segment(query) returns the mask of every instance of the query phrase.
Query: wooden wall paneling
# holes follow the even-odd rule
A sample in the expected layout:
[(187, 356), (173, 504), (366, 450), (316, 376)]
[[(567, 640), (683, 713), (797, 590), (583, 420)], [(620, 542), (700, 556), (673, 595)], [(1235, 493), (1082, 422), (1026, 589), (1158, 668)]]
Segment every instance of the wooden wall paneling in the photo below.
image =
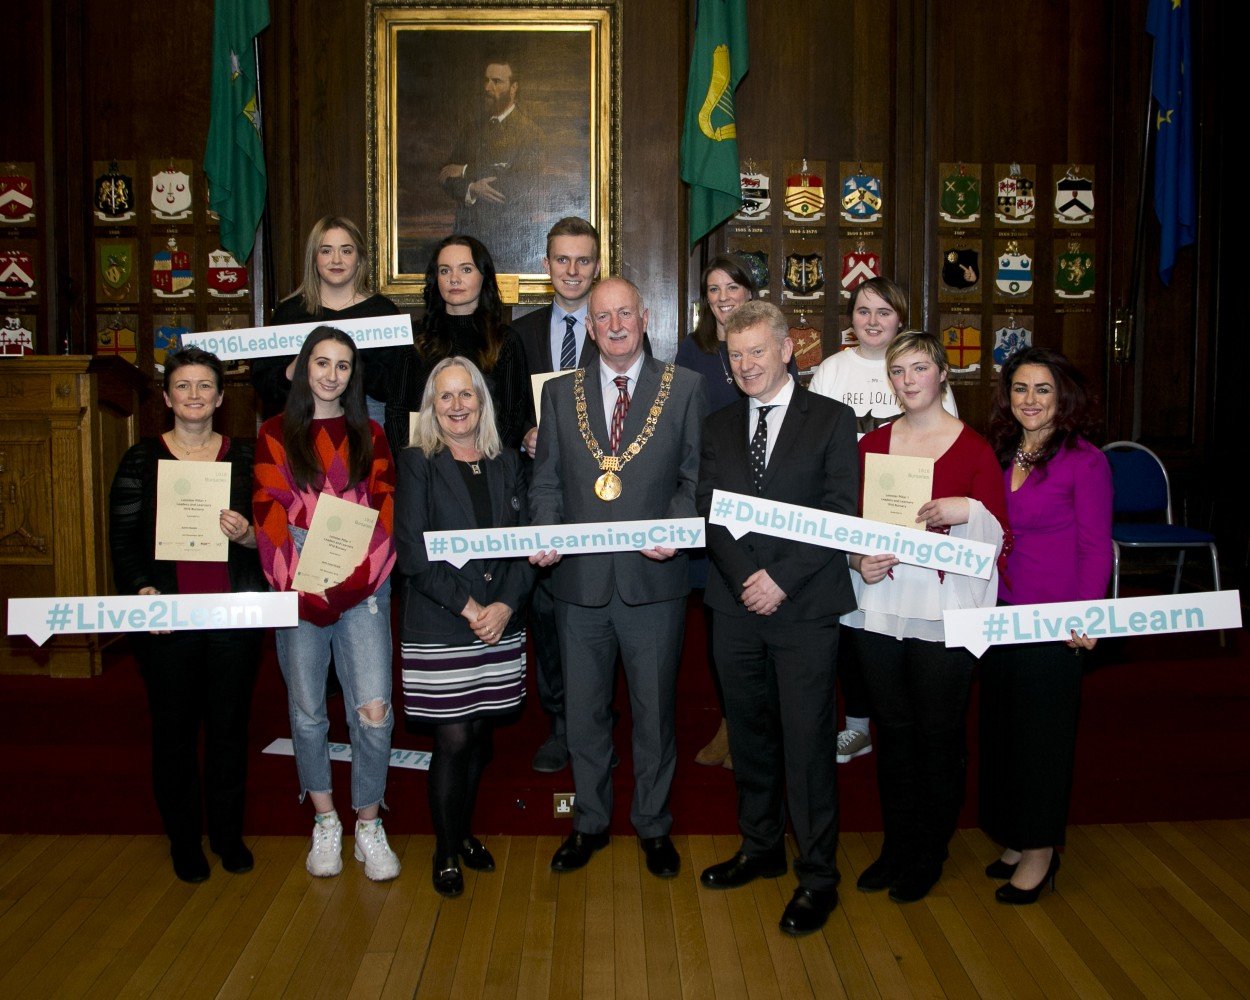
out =
[(297, 0), (271, 3), (271, 21), (269, 29), (260, 36), (260, 73), (264, 139), (267, 165), (268, 198), (266, 212), (268, 265), (264, 312), (266, 321), (274, 305), (295, 287), (302, 264), (302, 238), (291, 238), (299, 229), (300, 201), (296, 180), (301, 168), (299, 137), (301, 133), (298, 41), (296, 25), (302, 10)]
[(47, 249), (47, 286), (52, 292), (46, 303), (47, 334), (43, 349), (48, 353), (86, 353), (86, 303), (90, 272), (84, 272), (83, 263), (90, 254), (81, 205), (88, 200), (89, 183), (84, 170), (77, 167), (84, 162), (83, 75), (79, 70), (85, 27), (81, 0), (45, 4), (47, 12), (43, 34), (46, 81), (43, 90), (47, 104), (43, 117), (45, 204), (48, 210), (43, 223), (44, 245)]
[[(1106, 141), (1110, 106), (1105, 55), (1111, 38), (1109, 19), (1104, 5), (1027, 0), (1012, 10), (1012, 25), (1028, 25), (1028, 31), (1019, 31), (971, 0), (944, 0), (931, 6), (929, 85), (933, 91), (928, 167), (933, 170), (941, 163), (963, 162), (981, 168), (982, 219), (965, 229), (967, 240), (981, 243), (983, 294), (965, 307), (981, 319), (983, 344), (993, 345), (992, 315), (1003, 310), (993, 299), (995, 233), (1003, 230), (994, 219), (994, 163), (1035, 163), (1038, 210), (1034, 225), (1019, 235), (1035, 240), (1034, 303), (1024, 309), (1034, 317), (1036, 344), (1064, 350), (1097, 386), (1102, 380), (1109, 307), (1108, 272), (1111, 164)], [(1095, 165), (1095, 228), (1078, 234), (1096, 243), (1096, 294), (1087, 311), (1076, 311), (1053, 295), (1054, 241), (1068, 238), (1072, 228), (1053, 222), (1054, 185), (1051, 167), (1076, 163)], [(987, 362), (978, 377), (957, 381), (961, 415), (983, 429), (996, 376)], [(930, 283), (928, 305), (931, 328), (942, 312), (963, 311), (937, 302), (938, 249), (940, 239), (952, 231), (939, 228), (935, 204), (926, 210), (926, 275)], [(929, 181), (936, 196), (938, 176)]]
[[(906, 211), (906, 186), (900, 198), (892, 139), (895, 126), (895, 31), (893, 7), (854, 0), (815, 5), (786, 0), (771, 5), (748, 4), (751, 68), (737, 91), (739, 156), (753, 159), (771, 178), (772, 217), (765, 225), (769, 231), (772, 301), (784, 310), (790, 306), (781, 296), (780, 275), (792, 224), (782, 216), (787, 162), (806, 156), (810, 161), (824, 161), (826, 217), (812, 241), (825, 245), (825, 300), (807, 304), (816, 310), (812, 325), (822, 330), (827, 349), (836, 349), (845, 311), (839, 295), (841, 256), (853, 248), (840, 239), (840, 165), (842, 161), (883, 162), (886, 201), (885, 222), (882, 233), (887, 273), (897, 273), (896, 237)], [(692, 260), (690, 299), (698, 299), (698, 253)], [(726, 230), (721, 230), (709, 240), (714, 252), (726, 244)]]
[(685, 102), (685, 83), (689, 60), (688, 5), (664, 0), (623, 0), (621, 8), (621, 55), (620, 112), (621, 119), (620, 246), (619, 273), (639, 285), (650, 312), (649, 333), (656, 356), (671, 360), (684, 324), (687, 251), (685, 215), (686, 191), (679, 178), (679, 148)]
[(5, 68), (7, 77), (18, 84), (8, 95), (4, 127), (0, 132), (0, 172), (7, 173), (6, 163), (34, 163), (35, 225), (9, 226), (0, 221), (0, 249), (14, 239), (18, 247), (40, 246), (34, 256), (36, 298), (21, 300), (0, 299), (0, 317), (16, 313), (35, 317), (35, 349), (41, 353), (49, 353), (56, 342), (52, 317), (57, 295), (51, 206), (56, 194), (53, 183), (57, 166), (49, 148), (52, 100), (50, 94), (56, 78), (50, 67), (53, 12), (47, 4), (18, 4), (5, 9), (5, 32), (24, 43), (5, 47)]
[[(1118, 309), (1130, 310), (1134, 317), (1132, 354), (1124, 361), (1116, 360), (1108, 343), (1108, 359), (1102, 388), (1107, 440), (1130, 439), (1135, 435), (1134, 411), (1135, 383), (1139, 381), (1145, 357), (1142, 347), (1144, 289), (1135, 286), (1135, 236), (1138, 223), (1138, 201), (1144, 181), (1142, 163), (1144, 133), (1147, 124), (1151, 65), (1151, 47), (1133, 32), (1113, 31), (1108, 66), (1111, 126), (1105, 135), (1112, 167), (1110, 179), (1112, 251), (1109, 263), (1111, 323)], [(1113, 23), (1144, 24), (1145, 4), (1142, 0), (1114, 0), (1108, 13)], [(1148, 197), (1141, 218), (1144, 236), (1155, 223), (1152, 202)]]

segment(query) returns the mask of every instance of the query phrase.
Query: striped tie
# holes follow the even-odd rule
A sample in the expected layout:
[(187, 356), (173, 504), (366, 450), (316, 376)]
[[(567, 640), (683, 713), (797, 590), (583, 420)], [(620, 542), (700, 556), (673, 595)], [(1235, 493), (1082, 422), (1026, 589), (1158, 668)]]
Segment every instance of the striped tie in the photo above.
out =
[(575, 366), (576, 356), (576, 343), (574, 331), (575, 319), (572, 315), (565, 315), (564, 320), (566, 328), (562, 344), (560, 359), (560, 369), (570, 369)]
[(618, 397), (613, 411), (609, 437), (610, 450), (613, 454), (617, 453), (623, 428), (629, 408), (630, 402), (628, 391), (628, 376), (617, 376), (613, 379), (618, 389)]

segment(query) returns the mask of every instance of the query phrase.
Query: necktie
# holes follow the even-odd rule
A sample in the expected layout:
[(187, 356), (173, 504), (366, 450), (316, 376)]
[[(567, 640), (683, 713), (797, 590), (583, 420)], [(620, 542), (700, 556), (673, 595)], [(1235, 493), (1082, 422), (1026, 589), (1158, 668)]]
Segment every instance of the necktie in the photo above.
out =
[(767, 414), (774, 406), (759, 406), (757, 412), (758, 416), (757, 425), (749, 447), (750, 470), (753, 486), (758, 493), (761, 489), (766, 467), (767, 447), (768, 439)]
[(575, 366), (576, 356), (576, 344), (574, 332), (575, 317), (568, 315), (563, 318), (566, 328), (561, 348), (560, 363), (560, 369), (570, 369)]
[(617, 454), (624, 423), (629, 409), (630, 401), (628, 390), (628, 376), (617, 376), (613, 379), (618, 389), (618, 397), (612, 415), (611, 425), (609, 433), (609, 442), (610, 450), (613, 454)]

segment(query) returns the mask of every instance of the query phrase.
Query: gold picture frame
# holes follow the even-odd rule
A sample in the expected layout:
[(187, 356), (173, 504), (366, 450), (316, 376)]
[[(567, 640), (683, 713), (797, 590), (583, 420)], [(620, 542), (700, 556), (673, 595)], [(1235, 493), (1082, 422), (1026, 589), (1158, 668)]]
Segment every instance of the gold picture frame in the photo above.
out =
[[(369, 236), (376, 288), (404, 306), (421, 303), (431, 246), (454, 230), (482, 239), (494, 258), (505, 303), (546, 302), (553, 292), (541, 265), (547, 229), (563, 215), (588, 218), (601, 232), (601, 273), (610, 273), (619, 255), (619, 13), (617, 0), (575, 3), (562, 0), (435, 5), (371, 0), (369, 10), (368, 89)], [(491, 186), (487, 197), (475, 197), (474, 178)], [(506, 125), (490, 121), (497, 111)]]

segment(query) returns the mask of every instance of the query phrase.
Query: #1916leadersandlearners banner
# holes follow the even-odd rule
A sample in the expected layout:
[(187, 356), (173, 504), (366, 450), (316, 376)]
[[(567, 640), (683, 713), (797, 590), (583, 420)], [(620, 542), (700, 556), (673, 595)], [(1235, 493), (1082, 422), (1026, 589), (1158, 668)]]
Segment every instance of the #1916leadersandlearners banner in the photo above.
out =
[(250, 628), (291, 627), (298, 625), (298, 594), (294, 592), (246, 592), (240, 593), (148, 595), (101, 597), (10, 598), (8, 602), (8, 635), (28, 635), (38, 645), (42, 645), (50, 636), (67, 634)]
[(952, 648), (965, 647), (979, 658), (989, 646), (1068, 640), (1073, 632), (1093, 639), (1238, 628), (1242, 625), (1239, 591), (1219, 591), (1212, 592), (1028, 605), (991, 607), (944, 611), (945, 645)]
[(307, 336), (317, 327), (329, 325), (350, 335), (360, 350), (414, 343), (411, 317), (406, 314), (393, 315), (334, 321), (330, 323), (319, 322), (189, 333), (181, 336), (182, 346), (195, 346), (214, 354), (223, 361), (229, 361), (298, 354)]
[(985, 543), (843, 515), (823, 510), (719, 490), (714, 490), (709, 523), (724, 526), (736, 539), (751, 532), (867, 555), (891, 554), (903, 563), (981, 579), (989, 579), (997, 553), (995, 547)]
[(526, 557), (542, 551), (556, 551), (565, 556), (626, 551), (639, 551), (656, 547), (687, 549), (704, 547), (706, 526), (702, 517), (579, 523), (558, 525), (536, 525), (524, 527), (424, 532), (427, 554), (430, 561), (447, 561), (459, 568), (472, 559)]

